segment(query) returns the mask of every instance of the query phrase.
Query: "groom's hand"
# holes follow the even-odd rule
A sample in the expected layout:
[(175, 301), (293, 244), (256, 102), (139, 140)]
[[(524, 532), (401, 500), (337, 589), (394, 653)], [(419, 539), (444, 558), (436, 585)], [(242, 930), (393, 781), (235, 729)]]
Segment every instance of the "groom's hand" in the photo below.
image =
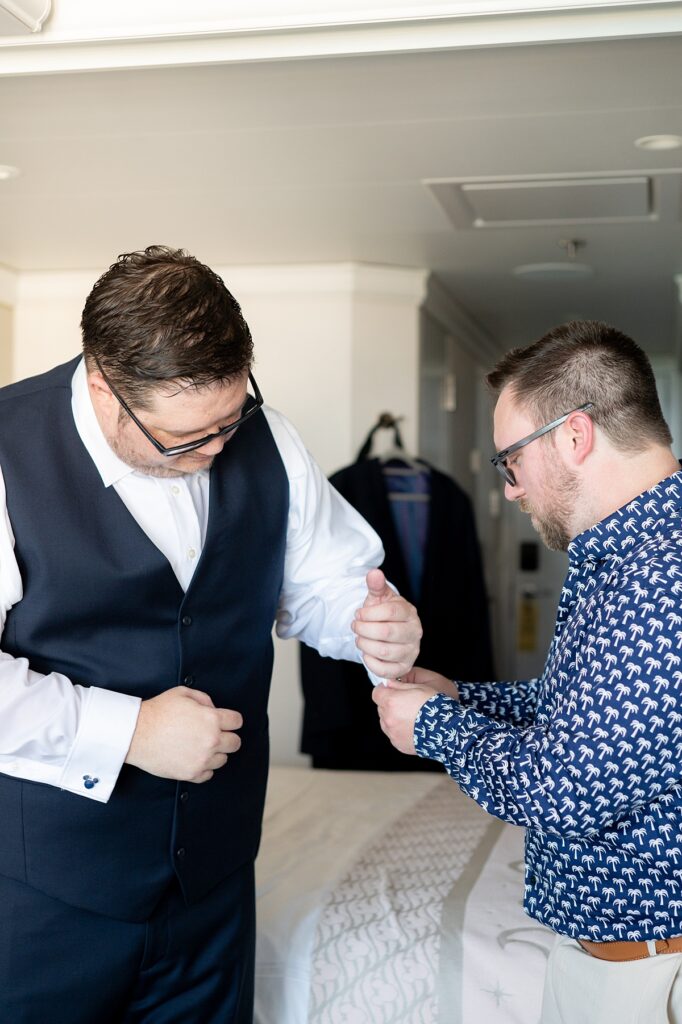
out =
[(412, 667), (418, 655), (422, 629), (415, 607), (396, 594), (388, 585), (382, 570), (374, 569), (367, 574), (368, 593), (362, 608), (357, 611), (352, 627), (356, 635), (356, 643), (363, 655), (364, 663), (369, 670), (380, 677), (395, 679), (408, 672)]

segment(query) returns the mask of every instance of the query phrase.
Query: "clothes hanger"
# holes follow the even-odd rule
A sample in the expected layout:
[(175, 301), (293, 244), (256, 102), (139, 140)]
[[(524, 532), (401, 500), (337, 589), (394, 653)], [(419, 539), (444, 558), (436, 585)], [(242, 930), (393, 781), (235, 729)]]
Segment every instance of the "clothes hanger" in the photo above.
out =
[(383, 430), (393, 430), (393, 445), (379, 454), (378, 459), (382, 466), (382, 471), (387, 475), (414, 475), (428, 471), (428, 467), (409, 454), (405, 449), (399, 427), (399, 423), (404, 417), (397, 417), (388, 411), (380, 414), (379, 418), (370, 432), (358, 456), (358, 461), (371, 457), (371, 452), (376, 432)]

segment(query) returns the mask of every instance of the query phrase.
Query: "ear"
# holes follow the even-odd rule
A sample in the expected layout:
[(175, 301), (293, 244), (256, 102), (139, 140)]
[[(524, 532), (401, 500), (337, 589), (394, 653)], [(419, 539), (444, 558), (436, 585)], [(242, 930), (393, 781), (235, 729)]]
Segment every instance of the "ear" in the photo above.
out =
[(582, 465), (586, 459), (594, 450), (596, 439), (594, 424), (588, 413), (577, 411), (572, 413), (562, 426), (562, 437), (565, 443), (565, 449), (570, 460), (574, 466)]
[(98, 369), (95, 369), (87, 373), (88, 386), (90, 390), (96, 394), (98, 398), (114, 398), (109, 387)]
[(88, 388), (92, 403), (99, 416), (103, 416), (108, 420), (117, 409), (118, 403), (99, 370), (96, 368), (87, 372), (87, 378)]

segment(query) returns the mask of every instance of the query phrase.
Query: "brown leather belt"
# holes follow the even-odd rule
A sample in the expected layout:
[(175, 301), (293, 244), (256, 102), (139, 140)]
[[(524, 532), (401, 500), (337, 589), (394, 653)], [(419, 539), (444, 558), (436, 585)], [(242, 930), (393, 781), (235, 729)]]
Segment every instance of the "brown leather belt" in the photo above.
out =
[(642, 959), (662, 954), (682, 952), (682, 935), (670, 939), (641, 941), (619, 941), (597, 942), (582, 939), (578, 939), (579, 943), (586, 952), (599, 959), (614, 962), (624, 962)]

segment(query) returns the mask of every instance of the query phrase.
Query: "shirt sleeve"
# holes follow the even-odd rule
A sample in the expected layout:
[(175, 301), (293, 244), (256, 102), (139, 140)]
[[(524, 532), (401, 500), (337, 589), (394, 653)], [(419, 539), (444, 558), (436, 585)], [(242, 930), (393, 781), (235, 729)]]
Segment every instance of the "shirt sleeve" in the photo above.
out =
[[(276, 634), (283, 638), (296, 638), (315, 648), (324, 656), (358, 662), (363, 661), (350, 626), (356, 610), (361, 607), (367, 594), (365, 578), (369, 570), (380, 565), (384, 558), (383, 547), (377, 534), (350, 504), (333, 488), (303, 444), (293, 426), (278, 413), (267, 408), (266, 415), (286, 469), (290, 485), (290, 502), (283, 582), (276, 622)], [(370, 673), (373, 682), (382, 681)]]
[(537, 702), (539, 679), (535, 678), (526, 681), (492, 682), (455, 682), (458, 688), (460, 703), (487, 716), (518, 726), (525, 726), (533, 723)]
[[(27, 660), (0, 651), (0, 772), (17, 778), (48, 784), (100, 802), (105, 802), (109, 799), (129, 747), (136, 724), (140, 703), (139, 699), (99, 688), (74, 685), (66, 676), (55, 672), (44, 675), (31, 670)], [(21, 577), (14, 553), (14, 538), (7, 510), (4, 480), (0, 471), (0, 638), (9, 609), (23, 598)]]
[(583, 837), (612, 826), (679, 784), (682, 759), (682, 701), (676, 681), (680, 656), (676, 654), (680, 636), (672, 596), (661, 587), (647, 594), (640, 585), (640, 615), (629, 621), (618, 598), (631, 585), (626, 580), (619, 591), (614, 590), (585, 626), (572, 668), (544, 681), (550, 697), (548, 713), (538, 714), (536, 723), (521, 727), (492, 717), (439, 693), (422, 705), (414, 729), (415, 746), (419, 755), (440, 761), (462, 789), (490, 813), (506, 821), (567, 837)]

